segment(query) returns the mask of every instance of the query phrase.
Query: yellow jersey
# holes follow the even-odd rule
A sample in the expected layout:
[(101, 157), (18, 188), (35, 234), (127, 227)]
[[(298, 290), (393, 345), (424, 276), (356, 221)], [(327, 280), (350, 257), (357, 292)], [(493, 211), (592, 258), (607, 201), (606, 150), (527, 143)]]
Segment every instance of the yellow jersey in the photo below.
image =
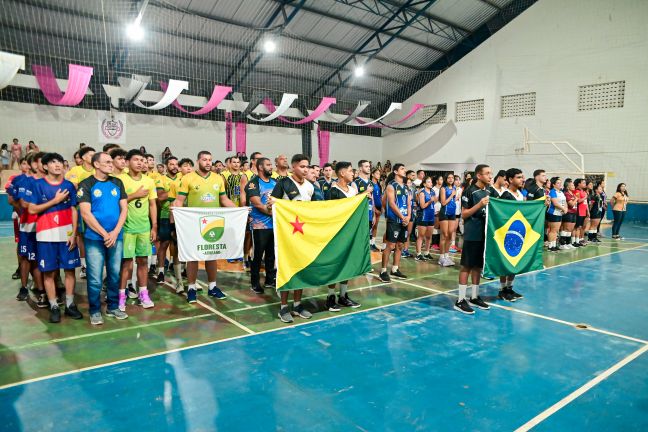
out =
[(157, 199), (156, 186), (152, 179), (144, 175), (138, 180), (133, 179), (129, 174), (123, 174), (118, 177), (123, 183), (125, 191), (129, 195), (137, 191), (141, 187), (148, 190), (148, 196), (132, 200), (128, 204), (128, 213), (126, 221), (124, 225), (124, 232), (136, 234), (149, 232), (151, 228), (149, 218), (149, 201)]
[(192, 172), (181, 179), (180, 184), (178, 188), (177, 193), (186, 197), (186, 202), (188, 207), (220, 207), (220, 196), (226, 194), (224, 181), (221, 175), (210, 172), (204, 177), (196, 172)]
[(157, 191), (167, 192), (168, 195), (166, 200), (160, 205), (160, 219), (168, 219), (170, 216), (170, 204), (175, 198), (175, 194), (173, 199), (170, 200), (170, 191), (173, 183), (179, 180), (178, 176), (172, 178), (167, 175), (162, 175), (164, 176), (159, 176), (156, 182), (156, 187)]
[(64, 178), (69, 181), (73, 183), (76, 188), (78, 188), (80, 182), (94, 175), (95, 169), (88, 171), (81, 165), (72, 167), (65, 175)]

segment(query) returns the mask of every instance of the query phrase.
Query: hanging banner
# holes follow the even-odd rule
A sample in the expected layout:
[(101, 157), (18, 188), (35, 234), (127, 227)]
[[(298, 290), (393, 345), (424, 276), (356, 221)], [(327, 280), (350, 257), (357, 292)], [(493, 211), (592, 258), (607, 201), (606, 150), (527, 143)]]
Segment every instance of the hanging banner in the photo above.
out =
[(379, 122), (390, 114), (394, 111), (396, 110), (400, 110), (402, 107), (402, 103), (391, 103), (386, 112), (380, 117), (369, 122), (364, 122), (359, 119), (357, 119), (357, 123), (349, 123), (350, 126), (368, 126)]
[(6, 87), (13, 79), (19, 70), (25, 70), (25, 56), (0, 51), (0, 90)]
[(174, 102), (183, 91), (188, 89), (188, 81), (176, 80), (171, 79), (169, 82), (168, 88), (166, 88), (165, 92), (161, 100), (151, 106), (146, 106), (136, 98), (133, 102), (136, 106), (150, 110), (160, 110), (167, 107)]
[(98, 142), (102, 144), (112, 143), (122, 145), (126, 145), (126, 113), (114, 112), (98, 111)]
[(297, 94), (284, 93), (280, 102), (280, 106), (275, 109), (272, 101), (268, 98), (264, 99), (263, 103), (266, 108), (272, 113), (264, 118), (257, 118), (251, 115), (246, 115), (249, 119), (261, 122), (268, 122), (275, 119), (279, 117), (287, 111), (291, 106), (294, 101), (298, 98)]
[(321, 130), (318, 123), (317, 129), (318, 145), (318, 149), (319, 165), (322, 166), (329, 162), (330, 137), (330, 132), (325, 130)]
[(232, 129), (233, 125), (232, 116), (232, 112), (230, 111), (226, 111), (225, 116), (225, 137), (226, 151), (231, 153), (232, 149)]
[(236, 154), (242, 153), (246, 154), (246, 140), (247, 124), (242, 122), (236, 122), (235, 125)]
[[(195, 115), (203, 115), (208, 113), (214, 110), (225, 98), (232, 90), (232, 87), (225, 86), (215, 85), (211, 96), (207, 103), (201, 108), (197, 110), (192, 112), (187, 110), (179, 103), (177, 99), (172, 102), (173, 106), (185, 113)], [(160, 85), (163, 91), (167, 91), (168, 86), (166, 82), (160, 80)]]
[(53, 71), (51, 67), (42, 65), (32, 64), (32, 70), (40, 88), (48, 102), (54, 105), (67, 106), (76, 106), (82, 101), (88, 89), (91, 78), (93, 74), (93, 68), (69, 63), (68, 84), (64, 95), (60, 89)]
[(212, 261), (218, 259), (235, 259), (243, 257), (244, 240), (249, 210), (245, 207), (241, 208), (220, 207), (216, 208), (179, 208), (172, 208), (175, 222), (178, 244), (179, 259), (184, 262), (199, 261)]

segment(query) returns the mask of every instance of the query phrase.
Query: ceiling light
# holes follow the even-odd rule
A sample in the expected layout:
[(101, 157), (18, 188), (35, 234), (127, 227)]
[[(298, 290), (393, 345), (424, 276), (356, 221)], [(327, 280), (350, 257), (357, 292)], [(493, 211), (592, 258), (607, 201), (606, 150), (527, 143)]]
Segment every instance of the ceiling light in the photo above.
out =
[(363, 66), (356, 66), (356, 68), (354, 70), (354, 75), (357, 77), (361, 77), (364, 75), (365, 71)]
[(275, 52), (276, 48), (276, 45), (274, 41), (270, 39), (269, 39), (264, 42), (263, 48), (265, 52), (270, 53)]
[(127, 26), (127, 27), (126, 31), (129, 38), (134, 41), (141, 41), (144, 37), (144, 33), (145, 35), (144, 29), (137, 23), (132, 23)]

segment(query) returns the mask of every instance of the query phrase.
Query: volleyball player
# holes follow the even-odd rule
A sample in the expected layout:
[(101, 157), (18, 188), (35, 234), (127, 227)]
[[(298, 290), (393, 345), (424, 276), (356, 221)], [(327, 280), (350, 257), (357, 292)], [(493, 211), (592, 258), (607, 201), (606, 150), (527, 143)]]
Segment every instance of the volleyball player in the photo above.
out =
[(579, 178), (574, 181), (574, 193), (577, 199), (577, 212), (575, 228), (576, 240), (574, 246), (578, 247), (585, 246), (584, 231), (585, 221), (588, 216), (589, 210), (588, 204), (587, 202), (586, 183), (585, 179)]
[[(454, 309), (465, 314), (475, 314), (471, 305), (484, 310), (490, 309), (488, 305), (479, 297), (479, 286), (482, 268), (484, 263), (485, 235), (486, 207), (489, 202), (489, 196), (495, 196), (495, 190), (491, 187), (492, 173), (491, 168), (484, 164), (478, 164), (475, 169), (477, 180), (468, 186), (462, 197), (462, 216), (464, 220), (464, 235), (463, 252), (461, 257), (458, 287), (458, 298), (454, 305)], [(472, 282), (470, 298), (466, 299), (469, 275)]]
[(416, 239), (411, 238), (416, 235), (415, 228), (416, 215), (418, 210), (415, 198), (417, 190), (417, 188), (414, 182), (416, 179), (416, 173), (412, 170), (407, 170), (405, 180), (404, 178), (404, 183), (407, 188), (411, 205), (411, 216), (407, 228), (407, 237), (401, 253), (403, 258), (411, 258), (415, 257), (409, 252), (410, 241), (416, 241)]
[[(236, 207), (242, 207), (246, 206), (246, 202), (244, 189), (246, 184), (248, 181), (247, 177), (241, 170), (241, 164), (239, 156), (233, 156), (229, 158), (229, 167), (226, 172), (222, 173), (225, 183), (225, 189), (227, 197), (233, 202)], [(250, 259), (248, 258), (249, 249), (245, 248), (245, 256), (238, 259), (231, 259), (227, 262), (245, 261), (245, 267), (249, 268)], [(246, 238), (250, 235), (246, 229)]]
[(169, 192), (172, 183), (178, 179), (178, 159), (174, 156), (170, 156), (166, 161), (166, 173), (158, 178), (156, 182), (157, 201), (157, 205), (159, 209), (158, 228), (158, 237), (159, 245), (157, 248), (157, 268), (156, 272), (157, 278), (156, 282), (160, 284), (164, 283), (164, 264), (171, 239), (170, 207), (169, 196)]
[(450, 173), (446, 175), (445, 184), (440, 188), (439, 197), (441, 203), (441, 207), (439, 213), (439, 223), (441, 231), (440, 250), (441, 255), (438, 262), (440, 266), (445, 267), (454, 266), (454, 262), (449, 255), (449, 251), (452, 233), (456, 228), (456, 202), (454, 199), (457, 193), (457, 190), (454, 185), (454, 174)]
[(458, 231), (463, 233), (463, 221), (461, 217), (461, 197), (463, 190), (462, 183), (460, 178), (457, 174), (454, 181), (454, 185), (456, 192), (454, 197), (455, 205), (455, 214), (456, 218), (454, 224), (454, 229), (451, 230), (451, 239), (450, 243), (449, 252), (454, 254), (457, 253), (461, 253), (461, 249), (456, 244), (456, 236)]
[[(370, 178), (371, 168), (371, 162), (363, 159), (358, 162), (358, 177), (353, 180), (356, 186), (358, 193), (367, 193), (369, 202), (368, 205), (368, 219), (370, 235), (370, 246), (374, 241), (372, 234), (371, 236), (371, 231), (373, 224), (374, 213), (373, 192), (373, 184)], [(337, 176), (337, 169), (336, 174)]]
[[(382, 254), (382, 266), (380, 274), (380, 279), (384, 282), (390, 282), (392, 277), (399, 279), (405, 279), (408, 277), (400, 271), (399, 267), (403, 246), (407, 239), (407, 227), (410, 221), (412, 208), (408, 190), (405, 184), (406, 172), (404, 165), (400, 163), (396, 163), (393, 167), (392, 171), (387, 179), (387, 185), (385, 191), (386, 198), (385, 207), (385, 216), (387, 220), (386, 231), (386, 246)], [(389, 256), (392, 252), (394, 253), (392, 268), (390, 274), (387, 271)]]
[[(417, 222), (418, 232), (416, 247), (416, 255), (415, 260), (420, 261), (426, 260), (432, 258), (430, 253), (432, 233), (435, 217), (434, 205), (438, 198), (432, 189), (433, 185), (431, 177), (425, 177), (422, 183), (422, 187), (417, 196), (420, 210), (420, 220)], [(425, 239), (427, 249), (425, 254), (422, 254), (422, 244)]]
[(592, 193), (589, 198), (590, 223), (588, 235), (588, 241), (598, 243), (601, 241), (598, 239), (597, 232), (598, 228), (603, 215), (604, 200), (602, 196), (603, 186), (599, 183), (594, 188)]
[[(508, 186), (507, 190), (502, 193), (499, 198), (502, 199), (521, 202), (525, 201), (525, 197), (522, 192), (525, 181), (523, 173), (519, 168), (511, 168), (506, 171), (506, 175)], [(500, 290), (497, 296), (502, 300), (514, 302), (524, 297), (522, 295), (513, 290), (513, 283), (516, 275), (500, 275)]]
[[(441, 207), (441, 203), (439, 198), (434, 204), (435, 210), (435, 224), (433, 229), (432, 242), (432, 249), (436, 251), (440, 251), (440, 219), (439, 214)], [(436, 196), (440, 198), (440, 193), (442, 186), (443, 188), (444, 179), (442, 175), (438, 175), (432, 178), (434, 183), (433, 190)]]
[(372, 222), (371, 235), (371, 251), (380, 251), (383, 249), (377, 245), (375, 241), (378, 225), (383, 208), (382, 204), (383, 196), (382, 186), (380, 182), (381, 178), (381, 169), (377, 167), (372, 170), (371, 176), (373, 196), (372, 199), (374, 207), (374, 218)]
[(323, 176), (318, 181), (320, 185), (322, 192), (324, 195), (325, 199), (328, 199), (328, 194), (333, 184), (334, 180), (332, 176), (334, 171), (332, 164), (326, 162), (322, 169)]
[(126, 159), (127, 151), (123, 149), (119, 148), (113, 148), (107, 153), (111, 156), (113, 163), (113, 171), (111, 176), (118, 177), (127, 172), (127, 164)]
[[(287, 199), (295, 201), (311, 201), (314, 194), (314, 187), (312, 183), (306, 179), (309, 169), (309, 158), (302, 154), (296, 154), (291, 158), (292, 173), (287, 177), (278, 181), (270, 195), (275, 198)], [(303, 293), (303, 289), (293, 290), (293, 298), (294, 302), (292, 312), (288, 306), (288, 291), (281, 291), (281, 307), (278, 315), (281, 321), (287, 323), (293, 322), (292, 316), (299, 316), (305, 319), (310, 319), (313, 315), (301, 305), (301, 300)], [(271, 206), (274, 200), (270, 200)]]
[(63, 177), (63, 157), (56, 153), (47, 153), (42, 156), (42, 165), (47, 168), (45, 177), (33, 181), (29, 193), (25, 194), (29, 213), (37, 216), (36, 229), (37, 252), (38, 266), (43, 278), (43, 283), (50, 305), (50, 323), (59, 323), (61, 319), (61, 312), (57, 302), (55, 276), (62, 268), (65, 273), (65, 315), (73, 319), (82, 319), (83, 317), (74, 302), (75, 270), (79, 265), (79, 252), (76, 246), (76, 238), (78, 214), (75, 208), (77, 204), (75, 186)]
[(562, 179), (559, 177), (553, 177), (550, 179), (551, 189), (549, 193), (550, 205), (547, 210), (547, 214), (546, 219), (549, 227), (548, 236), (549, 245), (548, 250), (554, 252), (566, 249), (563, 244), (558, 245), (557, 239), (562, 221), (563, 215), (568, 212), (567, 203), (565, 196), (562, 190)]
[[(336, 176), (338, 180), (332, 187), (329, 194), (329, 199), (334, 200), (353, 197), (361, 193), (369, 195), (371, 192), (366, 189), (366, 184), (364, 184), (365, 188), (363, 191), (359, 192), (357, 184), (353, 178), (352, 164), (348, 162), (339, 161), (336, 166)], [(350, 298), (348, 294), (348, 280), (344, 280), (339, 283), (340, 287), (339, 295), (336, 303), (335, 290), (335, 284), (328, 285), (328, 294), (326, 302), (326, 306), (329, 311), (334, 312), (341, 311), (339, 306), (355, 308), (359, 308), (361, 305)], [(368, 161), (359, 161), (359, 169), (368, 172), (370, 168)], [(366, 168), (363, 163), (367, 164)]]
[[(171, 241), (172, 245), (171, 249), (172, 261), (172, 265), (176, 282), (176, 293), (181, 294), (185, 292), (183, 277), (186, 277), (186, 270), (182, 270), (182, 264), (179, 260), (178, 255), (177, 236), (172, 212), (170, 213), (171, 231)], [(177, 175), (175, 180), (170, 183), (168, 194), (168, 200), (171, 205), (176, 200), (181, 178), (193, 172), (194, 168), (194, 164), (192, 160), (187, 158), (183, 158), (178, 163), (180, 171)], [(202, 290), (201, 286), (197, 286), (198, 291)]]
[(493, 189), (498, 193), (493, 197), (498, 197), (505, 192), (508, 186), (508, 183), (506, 179), (506, 170), (499, 170), (495, 177), (493, 181)]
[(576, 222), (577, 210), (577, 198), (574, 192), (575, 188), (572, 179), (568, 178), (564, 180), (563, 191), (567, 205), (567, 213), (564, 214), (562, 219), (561, 236), (562, 241), (561, 244), (567, 249), (572, 249), (576, 248), (576, 238), (574, 233), (574, 227)]
[(119, 178), (122, 182), (128, 198), (128, 214), (123, 230), (123, 257), (119, 301), (119, 309), (124, 313), (126, 306), (126, 285), (133, 271), (133, 259), (137, 265), (137, 290), (129, 290), (128, 294), (129, 298), (138, 298), (141, 306), (145, 308), (153, 308), (154, 304), (149, 295), (147, 283), (148, 279), (147, 262), (152, 252), (151, 245), (157, 238), (157, 196), (155, 184), (151, 178), (143, 174), (147, 162), (143, 153), (138, 150), (130, 150), (125, 157), (128, 163), (128, 173), (122, 174)]
[[(212, 154), (205, 150), (198, 152), (195, 171), (181, 178), (177, 197), (172, 207), (182, 207), (186, 201), (188, 207), (214, 208), (221, 207), (237, 207), (227, 196), (225, 184), (222, 176), (211, 172)], [(208, 278), (208, 295), (222, 300), (228, 296), (217, 286), (217, 262), (215, 257), (211, 260), (205, 261), (205, 268)], [(187, 262), (188, 286), (187, 301), (194, 304), (197, 300), (196, 283), (198, 269), (198, 261)]]

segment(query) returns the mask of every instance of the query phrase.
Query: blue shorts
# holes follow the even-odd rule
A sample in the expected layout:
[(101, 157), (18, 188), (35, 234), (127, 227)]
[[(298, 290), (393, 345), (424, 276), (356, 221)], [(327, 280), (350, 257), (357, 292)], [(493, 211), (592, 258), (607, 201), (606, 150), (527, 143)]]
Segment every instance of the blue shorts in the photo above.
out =
[(36, 261), (37, 245), (36, 236), (36, 232), (24, 232), (20, 231), (19, 234), (18, 251), (20, 256), (27, 258), (28, 261)]
[(38, 242), (37, 247), (38, 267), (41, 272), (48, 272), (61, 269), (68, 270), (72, 270), (80, 266), (79, 249), (76, 247), (70, 251), (66, 242)]

